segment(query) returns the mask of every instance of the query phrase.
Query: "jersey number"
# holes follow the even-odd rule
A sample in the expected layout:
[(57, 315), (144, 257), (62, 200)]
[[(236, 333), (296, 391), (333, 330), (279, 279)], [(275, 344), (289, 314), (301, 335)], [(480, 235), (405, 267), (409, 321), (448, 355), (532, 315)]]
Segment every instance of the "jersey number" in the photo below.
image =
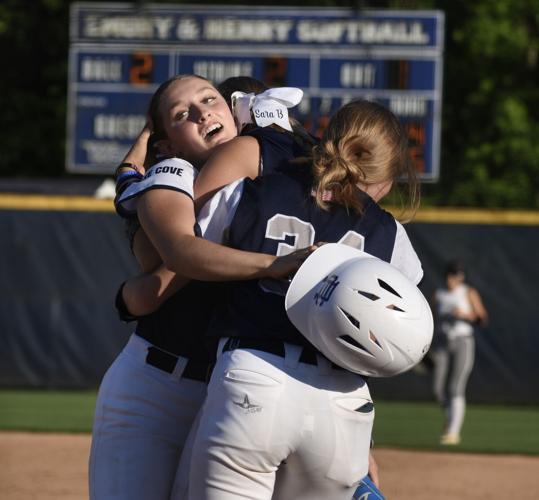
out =
[[(291, 253), (298, 249), (308, 247), (314, 243), (315, 233), (314, 227), (310, 223), (300, 220), (299, 218), (277, 214), (268, 220), (266, 228), (266, 238), (274, 240), (281, 241), (278, 245), (276, 255), (283, 256)], [(280, 240), (285, 240), (287, 236), (293, 238), (293, 243), (289, 244)]]
[[(276, 256), (282, 256), (287, 255), (295, 251), (312, 245), (315, 241), (315, 230), (311, 223), (303, 221), (296, 217), (277, 214), (267, 221), (265, 237), (268, 239), (280, 241), (277, 247)], [(265, 279), (260, 281), (261, 288), (265, 291), (285, 295), (289, 280), (279, 280)], [(350, 230), (338, 240), (338, 243), (345, 244), (363, 251), (364, 248), (364, 236), (354, 231)], [(292, 243), (285, 243), (286, 237), (293, 239)]]

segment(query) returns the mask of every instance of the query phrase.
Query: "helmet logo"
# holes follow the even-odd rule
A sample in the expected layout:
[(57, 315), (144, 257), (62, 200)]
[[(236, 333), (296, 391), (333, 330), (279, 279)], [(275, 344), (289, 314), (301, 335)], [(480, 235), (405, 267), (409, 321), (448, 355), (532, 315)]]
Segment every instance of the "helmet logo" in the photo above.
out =
[(336, 275), (332, 275), (325, 277), (321, 283), (321, 287), (314, 297), (314, 301), (316, 305), (321, 306), (329, 300), (335, 289), (339, 285), (338, 276)]

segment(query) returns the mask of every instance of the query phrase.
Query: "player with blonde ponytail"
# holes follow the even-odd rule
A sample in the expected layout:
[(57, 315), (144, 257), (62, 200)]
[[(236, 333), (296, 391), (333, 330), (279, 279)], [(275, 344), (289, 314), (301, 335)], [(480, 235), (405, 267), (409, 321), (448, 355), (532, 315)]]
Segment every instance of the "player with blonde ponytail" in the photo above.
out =
[[(333, 363), (314, 347), (289, 320), (285, 308), (286, 281), (252, 280), (231, 284), (224, 302), (211, 320), (208, 334), (210, 343), (218, 343), (217, 361), (208, 388), (208, 394), (193, 442), (189, 479), (189, 498), (193, 500), (237, 500), (244, 498), (263, 500), (351, 500), (361, 478), (367, 475), (374, 405), (364, 378)], [(198, 222), (204, 237), (244, 250), (283, 255), (319, 241), (347, 244), (392, 264), (415, 285), (423, 276), (422, 267), (403, 226), (377, 204), (400, 180), (409, 180), (410, 206), (414, 210), (418, 201), (417, 180), (408, 156), (406, 134), (394, 115), (380, 104), (366, 101), (354, 101), (341, 108), (332, 118), (312, 158), (292, 162), (278, 172), (252, 180), (236, 181), (215, 194), (199, 215)], [(313, 299), (322, 307), (339, 284), (339, 276), (327, 276), (324, 288)]]

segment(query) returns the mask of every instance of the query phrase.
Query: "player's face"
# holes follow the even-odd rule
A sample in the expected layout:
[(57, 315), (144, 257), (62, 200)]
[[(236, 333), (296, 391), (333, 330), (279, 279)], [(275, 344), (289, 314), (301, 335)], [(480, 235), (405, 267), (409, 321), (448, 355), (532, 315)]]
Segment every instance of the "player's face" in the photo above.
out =
[(464, 273), (460, 272), (458, 273), (452, 274), (448, 274), (446, 279), (448, 288), (451, 289), (455, 288), (459, 285), (464, 282), (465, 278), (465, 277)]
[(206, 161), (214, 147), (235, 137), (237, 133), (234, 121), (230, 110), (225, 100), (209, 82), (195, 77), (189, 77), (172, 83), (163, 95), (160, 106), (160, 112), (168, 139), (164, 141), (161, 148), (165, 153), (183, 158), (196, 165), (200, 165)]

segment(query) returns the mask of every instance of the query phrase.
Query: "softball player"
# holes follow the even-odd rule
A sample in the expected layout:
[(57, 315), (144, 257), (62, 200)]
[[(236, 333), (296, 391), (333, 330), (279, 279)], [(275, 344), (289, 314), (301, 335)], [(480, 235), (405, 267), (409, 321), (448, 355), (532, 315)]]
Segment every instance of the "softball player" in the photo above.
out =
[[(96, 408), (90, 466), (90, 493), (92, 498), (168, 498), (186, 436), (205, 394), (204, 380), (208, 377), (209, 359), (202, 343), (191, 331), (202, 331), (215, 294), (203, 283), (193, 283), (172, 295), (186, 281), (161, 268), (161, 278), (168, 287), (159, 302), (171, 296), (156, 312), (141, 319), (127, 346), (110, 368), (101, 385)], [(215, 146), (231, 139), (234, 135), (229, 110), (223, 107), (224, 102), (210, 83), (201, 78), (184, 76), (171, 79), (160, 87), (152, 101), (149, 112), (154, 126), (153, 139), (159, 150), (167, 156), (181, 155), (197, 165), (204, 161)], [(179, 229), (187, 235), (193, 232), (193, 182), (196, 172), (190, 164), (176, 158), (169, 158), (150, 169), (142, 183), (126, 187), (119, 199), (118, 209), (125, 215), (133, 212), (134, 201), (144, 193), (160, 187), (181, 193), (174, 207), (168, 207)], [(258, 273), (273, 275), (286, 274), (299, 266), (300, 260), (248, 254), (222, 249), (219, 255), (228, 260), (226, 266), (205, 268), (204, 264), (196, 271), (213, 279), (240, 279)], [(145, 247), (147, 255), (141, 260), (147, 264), (159, 259), (148, 245), (135, 244), (138, 248)], [(144, 144), (137, 144), (134, 149), (140, 158), (145, 152)], [(272, 169), (270, 155), (262, 155), (268, 157), (264, 169)], [(125, 176), (140, 179), (127, 169)], [(283, 135), (275, 144), (290, 139)], [(257, 176), (259, 162), (256, 156), (255, 161)], [(278, 155), (274, 154), (273, 158), (277, 164)], [(177, 335), (186, 330), (187, 335)]]
[[(194, 333), (203, 330), (213, 296), (202, 283), (193, 283), (176, 294), (157, 313), (139, 319), (136, 330), (123, 350), (108, 370), (101, 384), (96, 405), (89, 469), (90, 498), (102, 500), (110, 498), (141, 499), (168, 499), (170, 494), (182, 448), (192, 423), (204, 398), (210, 360), (206, 350), (196, 340)], [(164, 84), (155, 94), (150, 105), (150, 112), (160, 141), (171, 136), (169, 147), (182, 148), (193, 161), (202, 162), (215, 146), (236, 136), (236, 129), (232, 116), (226, 103), (206, 79), (179, 77)], [(185, 121), (180, 124), (167, 122), (172, 97), (181, 98), (201, 115), (210, 110), (221, 129), (209, 139), (203, 136), (209, 124), (203, 122)], [(192, 194), (193, 173), (188, 171), (182, 176), (185, 191)], [(140, 143), (134, 146), (146, 150), (147, 132), (143, 132)], [(143, 268), (149, 264), (148, 256), (138, 256)], [(171, 133), (182, 128), (183, 138)]]
[[(101, 384), (96, 405), (89, 469), (90, 498), (168, 499), (170, 494), (181, 452), (190, 427), (205, 396), (205, 386), (211, 360), (196, 333), (203, 331), (215, 294), (202, 283), (192, 283), (171, 297), (158, 311), (139, 320), (136, 331), (107, 372)], [(180, 153), (198, 166), (205, 161), (215, 147), (235, 137), (236, 128), (227, 103), (207, 80), (191, 76), (181, 76), (164, 83), (155, 94), (150, 105), (150, 113), (154, 126), (153, 139), (159, 150), (168, 156)], [(180, 192), (180, 203), (175, 205), (172, 217), (188, 234), (192, 232), (194, 220), (193, 183), (196, 172), (190, 163), (171, 157), (150, 169), (145, 189), (153, 189), (164, 184)], [(225, 248), (223, 256), (233, 256), (234, 266), (227, 265), (227, 278), (242, 278), (264, 269), (274, 263), (274, 257), (239, 253), (237, 258)], [(144, 256), (139, 260), (147, 265), (154, 257)], [(178, 281), (170, 271), (164, 278)], [(127, 195), (125, 213), (129, 208), (129, 199)], [(218, 273), (219, 269), (210, 269), (209, 273)]]
[(465, 283), (465, 272), (462, 263), (454, 260), (447, 265), (445, 273), (446, 286), (435, 291), (434, 298), (434, 308), (437, 315), (441, 337), (439, 344), (433, 350), (432, 356), (434, 361), (433, 387), (436, 398), (445, 411), (446, 417), (446, 424), (439, 444), (446, 445), (455, 445), (460, 443), (460, 433), (464, 419), (465, 411), (465, 388), (474, 363), (475, 352), (474, 331), (474, 322), (484, 325), (488, 322), (488, 315), (478, 291)]
[[(251, 499), (350, 499), (360, 479), (366, 475), (374, 409), (367, 385), (360, 376), (337, 368), (311, 346), (288, 320), (284, 306), (283, 283), (270, 280), (237, 282), (229, 291), (226, 303), (210, 323), (210, 336), (219, 340), (218, 357), (194, 441), (189, 480), (189, 498), (214, 500)], [(235, 182), (212, 198), (200, 214), (199, 223), (205, 237), (221, 242), (226, 232), (228, 245), (238, 249), (282, 255), (318, 241), (338, 241), (361, 249), (395, 265), (416, 284), (422, 277), (421, 265), (402, 226), (376, 203), (390, 190), (394, 181), (404, 175), (414, 178), (413, 168), (408, 160), (406, 138), (396, 118), (382, 106), (364, 101), (357, 101), (344, 106), (332, 119), (320, 146), (316, 148), (313, 165), (294, 165), (282, 174)], [(212, 217), (217, 210), (221, 217)]]

